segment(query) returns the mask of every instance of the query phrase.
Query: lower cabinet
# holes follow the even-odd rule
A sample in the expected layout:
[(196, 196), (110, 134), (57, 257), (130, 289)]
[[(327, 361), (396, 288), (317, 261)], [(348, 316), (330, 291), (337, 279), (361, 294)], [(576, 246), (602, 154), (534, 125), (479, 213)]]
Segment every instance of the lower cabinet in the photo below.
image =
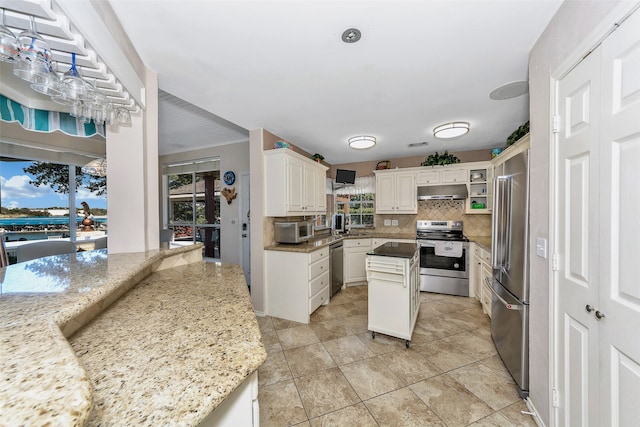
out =
[(482, 304), (483, 311), (491, 318), (491, 306), (492, 298), (491, 285), (492, 279), (491, 256), (490, 252), (478, 245), (474, 244), (472, 252), (473, 254), (473, 258), (470, 281), (470, 289), (473, 293), (474, 297)]
[(367, 254), (372, 248), (372, 239), (367, 238), (365, 239), (345, 239), (343, 246), (343, 281), (345, 285), (358, 282), (366, 282), (366, 258)]
[(258, 382), (258, 375), (256, 370), (211, 413), (198, 425), (201, 427), (227, 427), (244, 426), (259, 427)]
[(271, 316), (307, 324), (310, 320), (310, 315), (321, 305), (329, 303), (330, 293), (330, 271), (329, 246), (310, 253), (305, 253), (281, 251), (265, 251), (266, 283), (265, 282), (267, 314)]

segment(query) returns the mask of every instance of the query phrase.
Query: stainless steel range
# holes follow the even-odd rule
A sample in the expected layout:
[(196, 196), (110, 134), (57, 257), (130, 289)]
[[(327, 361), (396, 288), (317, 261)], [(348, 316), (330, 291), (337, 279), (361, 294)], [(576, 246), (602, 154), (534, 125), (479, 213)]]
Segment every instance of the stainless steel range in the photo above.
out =
[(469, 256), (468, 252), (469, 246), (468, 240), (463, 234), (463, 221), (456, 221), (418, 220), (417, 225), (417, 242), (420, 247), (420, 290), (431, 292), (463, 296), (469, 296)]

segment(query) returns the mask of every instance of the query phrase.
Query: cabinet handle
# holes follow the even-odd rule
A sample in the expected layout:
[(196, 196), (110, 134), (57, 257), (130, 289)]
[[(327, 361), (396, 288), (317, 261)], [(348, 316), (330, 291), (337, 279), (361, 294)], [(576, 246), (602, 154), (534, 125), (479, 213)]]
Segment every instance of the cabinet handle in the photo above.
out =
[(598, 310), (596, 310), (595, 315), (595, 317), (599, 320), (603, 319), (604, 317), (605, 319), (605, 314), (601, 312)]
[(588, 313), (591, 313), (594, 309), (593, 307), (588, 304), (587, 304), (585, 308)]

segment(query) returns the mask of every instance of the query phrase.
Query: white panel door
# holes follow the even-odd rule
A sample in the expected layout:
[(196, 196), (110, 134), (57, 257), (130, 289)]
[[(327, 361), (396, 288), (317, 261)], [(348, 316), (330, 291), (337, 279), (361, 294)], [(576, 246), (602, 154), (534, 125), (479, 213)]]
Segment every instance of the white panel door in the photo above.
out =
[(415, 179), (415, 173), (412, 172), (408, 173), (398, 173), (396, 176), (396, 210), (397, 210), (403, 213), (417, 213), (417, 188)]
[(640, 13), (636, 12), (602, 43), (602, 94), (600, 166), (600, 211), (601, 227), (600, 256), (601, 270), (599, 311), (606, 316), (600, 320), (601, 364), (601, 378), (600, 387), (603, 397), (599, 403), (602, 415), (600, 425), (615, 426), (638, 426), (640, 422), (640, 281), (638, 274), (640, 255), (640, 144)]
[(305, 194), (304, 179), (304, 164), (298, 159), (290, 157), (286, 159), (286, 182), (287, 180), (286, 191), (288, 191), (287, 198), (288, 205), (286, 210), (290, 213), (303, 212), (304, 204), (306, 200), (304, 198)]
[(600, 89), (599, 74), (599, 51), (595, 51), (558, 83), (558, 108), (560, 127), (557, 143), (557, 245), (558, 267), (555, 277), (558, 291), (557, 336), (558, 365), (557, 380), (560, 399), (559, 426), (596, 426), (599, 415), (599, 405), (589, 403), (599, 401), (598, 378), (598, 323), (591, 311), (598, 299), (597, 279), (598, 271), (598, 199), (597, 195), (598, 179), (597, 161), (598, 149), (598, 122)]
[(376, 175), (376, 196), (375, 200), (376, 208), (376, 213), (392, 213), (395, 211), (396, 203), (396, 196), (395, 175), (393, 174)]

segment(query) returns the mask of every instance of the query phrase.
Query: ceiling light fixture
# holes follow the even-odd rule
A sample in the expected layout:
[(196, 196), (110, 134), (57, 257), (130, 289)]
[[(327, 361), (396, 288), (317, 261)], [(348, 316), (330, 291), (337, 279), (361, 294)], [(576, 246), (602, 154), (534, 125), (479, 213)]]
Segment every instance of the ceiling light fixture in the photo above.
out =
[(433, 129), (434, 136), (438, 138), (445, 139), (455, 138), (465, 134), (469, 131), (470, 127), (469, 123), (463, 122), (454, 122), (442, 125), (441, 125)]
[(354, 43), (360, 40), (361, 36), (361, 31), (355, 28), (349, 28), (343, 32), (342, 37), (343, 42), (348, 43)]
[(364, 136), (355, 136), (348, 139), (349, 146), (353, 149), (367, 149), (373, 147), (376, 143), (376, 138), (372, 136), (362, 135)]

